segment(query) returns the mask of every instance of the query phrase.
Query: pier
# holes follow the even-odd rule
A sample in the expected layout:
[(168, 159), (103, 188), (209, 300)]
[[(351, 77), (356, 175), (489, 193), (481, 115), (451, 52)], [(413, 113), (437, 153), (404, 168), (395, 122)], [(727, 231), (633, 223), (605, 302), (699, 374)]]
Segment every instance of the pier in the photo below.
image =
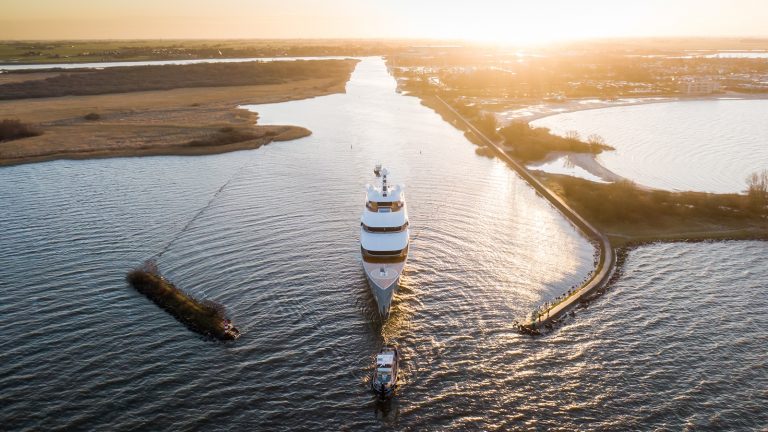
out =
[(523, 165), (507, 154), (500, 144), (490, 139), (459, 113), (439, 96), (435, 95), (435, 99), (440, 106), (444, 106), (448, 114), (452, 115), (464, 127), (460, 128), (471, 132), (479, 140), (516, 171), (518, 175), (548, 201), (589, 239), (597, 245), (599, 255), (595, 269), (587, 280), (580, 286), (568, 291), (537, 310), (526, 322), (518, 323), (518, 327), (521, 332), (528, 334), (536, 335), (552, 327), (555, 322), (592, 293), (605, 286), (613, 274), (616, 264), (616, 254), (607, 236), (598, 230), (572, 208), (561, 198), (543, 184)]

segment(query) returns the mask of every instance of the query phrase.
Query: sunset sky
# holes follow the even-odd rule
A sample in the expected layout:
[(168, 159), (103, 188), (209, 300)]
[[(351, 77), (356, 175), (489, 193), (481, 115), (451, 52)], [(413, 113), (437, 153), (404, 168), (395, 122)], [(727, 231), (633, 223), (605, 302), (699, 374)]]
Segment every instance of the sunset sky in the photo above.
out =
[(3, 0), (0, 9), (0, 39), (167, 38), (441, 38), (518, 43), (530, 43), (601, 37), (678, 36), (768, 36), (768, 0), (552, 0), (524, 1), (380, 0), (114, 0), (108, 1), (76, 0)]

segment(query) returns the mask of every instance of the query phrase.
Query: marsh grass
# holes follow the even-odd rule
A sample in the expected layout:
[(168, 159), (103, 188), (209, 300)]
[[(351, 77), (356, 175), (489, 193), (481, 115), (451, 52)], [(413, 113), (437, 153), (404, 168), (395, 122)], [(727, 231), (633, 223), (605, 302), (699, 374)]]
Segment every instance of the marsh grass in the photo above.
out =
[(64, 71), (60, 74), (46, 79), (11, 83), (0, 85), (0, 100), (69, 96), (92, 95), (187, 88), (261, 85), (284, 83), (293, 80), (325, 78), (347, 77), (357, 62), (353, 60), (299, 60), (295, 61), (224, 63), (211, 63), (180, 65), (161, 65), (107, 68), (100, 70), (86, 70)]
[(576, 152), (597, 154), (607, 150), (615, 150), (610, 146), (605, 144), (603, 138), (597, 135), (590, 135), (585, 142), (575, 131), (568, 132), (565, 137), (553, 134), (548, 128), (530, 126), (528, 123), (518, 121), (500, 129), (499, 133), (504, 139), (505, 144), (512, 148), (512, 155), (525, 162), (537, 161), (543, 159), (551, 152)]
[(269, 137), (275, 134), (269, 131), (263, 135), (257, 134), (249, 130), (239, 129), (232, 127), (224, 127), (204, 138), (192, 140), (187, 143), (187, 146), (198, 147), (219, 146), (237, 143), (265, 137)]
[(41, 135), (41, 131), (35, 127), (28, 124), (24, 123), (17, 119), (5, 119), (0, 121), (0, 142)]
[(538, 174), (548, 186), (567, 201), (575, 210), (602, 231), (608, 233), (612, 240), (637, 241), (738, 238), (768, 238), (768, 208), (755, 206), (747, 194), (718, 194), (699, 192), (677, 192), (643, 189), (628, 181), (606, 184), (596, 183), (574, 177), (550, 174)]

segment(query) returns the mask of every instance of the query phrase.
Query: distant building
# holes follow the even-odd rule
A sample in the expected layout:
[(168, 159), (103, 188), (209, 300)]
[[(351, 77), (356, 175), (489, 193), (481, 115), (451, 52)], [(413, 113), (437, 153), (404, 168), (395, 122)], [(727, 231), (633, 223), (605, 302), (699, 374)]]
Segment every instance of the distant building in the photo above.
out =
[(720, 91), (720, 82), (709, 78), (703, 79), (689, 78), (691, 79), (685, 79), (680, 82), (679, 87), (680, 91), (684, 94), (709, 94)]

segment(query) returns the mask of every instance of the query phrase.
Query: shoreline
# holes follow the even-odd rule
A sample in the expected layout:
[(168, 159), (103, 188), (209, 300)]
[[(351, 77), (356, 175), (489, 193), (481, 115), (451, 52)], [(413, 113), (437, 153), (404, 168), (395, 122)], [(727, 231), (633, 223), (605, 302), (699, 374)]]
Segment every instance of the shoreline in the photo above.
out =
[[(508, 120), (502, 126), (515, 121), (523, 121), (529, 124), (537, 120), (562, 114), (584, 111), (621, 107), (646, 105), (664, 103), (729, 100), (768, 100), (768, 94), (751, 94), (727, 93), (725, 94), (685, 97), (658, 97), (628, 99), (624, 102), (599, 101), (589, 105), (581, 105), (580, 101), (591, 101), (596, 99), (590, 98), (569, 101), (564, 104), (560, 103), (547, 103), (536, 105), (538, 112)], [(628, 181), (645, 190), (665, 190), (644, 185), (614, 172), (599, 161), (597, 154), (569, 152), (551, 152), (543, 159), (527, 164), (528, 168), (536, 171), (540, 171), (549, 174), (560, 174), (539, 169), (537, 167), (565, 158), (576, 167), (580, 168), (606, 182)], [(579, 176), (572, 174), (564, 174), (576, 177)], [(563, 105), (567, 105), (565, 109), (561, 109)], [(493, 113), (497, 118), (499, 113)], [(520, 108), (520, 110), (527, 110), (527, 108)]]
[[(550, 102), (544, 101), (534, 102), (518, 109), (499, 112), (488, 111), (496, 116), (502, 126), (513, 121), (524, 121), (528, 123), (544, 118), (562, 114), (591, 110), (608, 108), (645, 105), (663, 103), (698, 101), (737, 100), (761, 100), (768, 99), (768, 94), (762, 93), (752, 94), (731, 92), (719, 94), (687, 96), (666, 96), (627, 98), (620, 98), (614, 101), (592, 98), (585, 98), (573, 99), (563, 102)], [(499, 118), (503, 112), (525, 111), (531, 111), (532, 108), (537, 111), (527, 115), (522, 115), (507, 119)], [(583, 102), (596, 101), (589, 104)]]
[[(551, 163), (563, 158), (576, 167), (580, 167), (587, 172), (605, 182), (630, 181), (625, 177), (619, 175), (607, 168), (598, 161), (596, 154), (561, 151), (556, 152), (550, 152), (544, 159), (526, 164), (528, 170), (544, 172), (548, 174), (559, 174), (540, 169), (541, 166)], [(650, 190), (651, 188), (633, 182), (638, 186)], [(579, 176), (569, 174), (563, 174), (577, 177)]]
[[(279, 126), (265, 126), (260, 130), (266, 132), (263, 136), (253, 139), (222, 145), (213, 145), (191, 146), (186, 144), (162, 146), (151, 146), (131, 148), (102, 148), (91, 150), (62, 150), (46, 154), (38, 154), (15, 158), (8, 158), (0, 159), (0, 168), (32, 163), (46, 162), (57, 160), (78, 160), (158, 156), (193, 156), (212, 155), (244, 150), (254, 150), (277, 141), (287, 141), (301, 138), (311, 135), (311, 131), (303, 127), (287, 125)], [(277, 131), (275, 135), (270, 134)]]
[[(192, 58), (184, 57), (160, 59), (150, 57), (144, 58), (105, 60), (90, 60), (74, 61), (70, 58), (62, 59), (58, 62), (35, 62), (29, 63), (0, 61), (0, 73), (21, 71), (25, 72), (76, 69), (87, 69), (98, 68), (97, 64), (102, 63), (108, 65), (107, 67), (125, 67), (149, 65), (175, 65), (186, 64), (221, 63), (263, 62), (326, 59), (331, 60), (352, 58), (355, 56), (323, 55), (315, 56), (267, 56), (255, 57), (251, 56), (237, 57), (226, 57)], [(84, 65), (95, 65), (93, 66), (82, 66)]]
[[(537, 309), (528, 321), (514, 324), (521, 333), (534, 336), (551, 329), (560, 317), (568, 312), (584, 298), (594, 292), (604, 289), (614, 275), (617, 260), (615, 250), (609, 238), (592, 223), (582, 216), (570, 203), (533, 174), (522, 164), (510, 155), (497, 143), (493, 142), (439, 96), (434, 96), (436, 103), (424, 103), (457, 128), (460, 127), (455, 123), (463, 123), (465, 127), (460, 129), (472, 134), (480, 141), (487, 146), (521, 178), (578, 230), (583, 237), (595, 246), (595, 268), (590, 272), (588, 277), (575, 288), (561, 295), (557, 303), (549, 304), (544, 309)], [(450, 121), (447, 117), (454, 117)]]
[[(16, 118), (39, 127), (44, 133), (38, 136), (3, 142), (0, 146), (0, 167), (62, 159), (76, 160), (97, 158), (175, 155), (183, 156), (206, 155), (258, 148), (273, 141), (285, 141), (308, 136), (312, 132), (300, 126), (280, 125), (258, 125), (258, 114), (244, 109), (241, 105), (277, 103), (311, 98), (344, 92), (351, 70), (348, 75), (336, 78), (315, 78), (289, 81), (281, 84), (223, 87), (186, 88), (103, 95), (75, 96), (0, 101), (0, 118)], [(224, 131), (229, 131), (243, 138), (216, 142), (216, 138)], [(84, 116), (92, 112), (98, 113), (100, 118), (96, 120), (86, 120)]]
[[(613, 203), (614, 207), (621, 206), (621, 199), (616, 197), (617, 185), (601, 184), (567, 175), (543, 173), (535, 176), (553, 190), (590, 221), (607, 237), (614, 248), (618, 248), (664, 242), (695, 242), (741, 240), (768, 240), (768, 219), (764, 216), (748, 216), (740, 206), (744, 204), (748, 197), (735, 194), (708, 194), (704, 192), (674, 192), (652, 189), (644, 189), (636, 185), (622, 188), (622, 194), (634, 194), (631, 200), (646, 203), (633, 208), (634, 213), (649, 209), (656, 218), (652, 224), (645, 223), (650, 219), (628, 221), (623, 218), (601, 219), (605, 214), (605, 209), (601, 210), (601, 205)], [(595, 204), (584, 191), (593, 191), (602, 197), (602, 204)], [(679, 210), (672, 210), (677, 206), (691, 208), (695, 206), (701, 210), (682, 215)], [(711, 214), (713, 204), (720, 209), (729, 208), (730, 211), (716, 215)]]
[[(547, 176), (573, 178), (567, 175), (535, 175), (525, 166), (516, 161), (499, 145), (486, 137), (438, 96), (414, 95), (420, 99), (423, 105), (431, 108), (447, 122), (465, 133), (468, 138), (474, 135), (476, 139), (469, 140), (478, 146), (486, 145), (503, 161), (508, 162), (510, 167), (553, 205), (575, 226), (580, 230), (588, 241), (595, 242), (598, 253), (594, 269), (586, 280), (549, 302), (536, 309), (531, 317), (522, 322), (515, 321), (515, 326), (521, 333), (534, 336), (551, 331), (573, 312), (576, 307), (588, 303), (609, 289), (615, 278), (620, 277), (622, 266), (622, 259), (627, 255), (624, 251), (647, 244), (671, 242), (708, 242), (738, 240), (768, 241), (768, 227), (753, 225), (736, 228), (729, 228), (720, 224), (721, 229), (708, 229), (693, 231), (676, 230), (672, 229), (649, 231), (639, 230), (633, 234), (612, 232), (581, 216), (576, 203), (562, 195), (561, 187), (547, 179)], [(645, 194), (653, 190), (645, 190)], [(589, 153), (586, 157), (593, 158)]]

